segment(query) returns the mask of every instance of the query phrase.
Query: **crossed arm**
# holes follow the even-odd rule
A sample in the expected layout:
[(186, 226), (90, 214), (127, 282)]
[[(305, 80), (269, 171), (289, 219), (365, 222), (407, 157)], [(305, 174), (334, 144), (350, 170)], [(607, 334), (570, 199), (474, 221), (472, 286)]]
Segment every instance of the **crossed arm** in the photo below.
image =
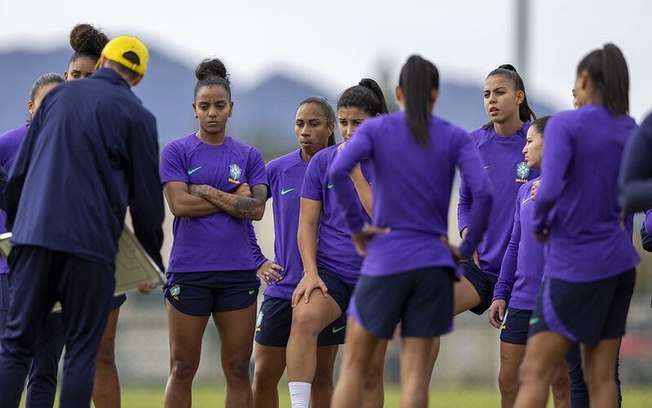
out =
[(178, 217), (200, 217), (223, 211), (237, 218), (256, 220), (260, 220), (264, 213), (265, 203), (267, 196), (267, 186), (263, 184), (256, 185), (250, 188), (247, 183), (241, 183), (233, 193), (227, 193), (207, 185), (188, 185), (182, 182), (169, 182), (164, 185), (164, 192), (172, 213)]

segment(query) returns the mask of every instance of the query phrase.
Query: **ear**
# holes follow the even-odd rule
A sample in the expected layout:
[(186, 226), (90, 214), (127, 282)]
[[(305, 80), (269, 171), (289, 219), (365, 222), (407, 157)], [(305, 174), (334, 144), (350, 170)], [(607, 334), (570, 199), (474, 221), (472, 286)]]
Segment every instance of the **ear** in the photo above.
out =
[(591, 81), (590, 75), (589, 74), (587, 70), (584, 70), (579, 73), (578, 78), (579, 88), (583, 90), (587, 89)]
[(34, 103), (30, 98), (27, 103), (27, 107), (30, 114), (33, 114), (34, 108)]
[(197, 110), (195, 102), (192, 102), (192, 107), (195, 119), (196, 118), (198, 118)]
[(232, 101), (230, 101), (230, 107), (228, 116), (231, 117), (233, 115), (234, 109), (234, 102)]
[(140, 75), (130, 81), (130, 86), (133, 87), (134, 87), (140, 83), (144, 77), (144, 75)]
[(430, 93), (430, 103), (434, 106), (437, 100), (439, 93), (440, 92), (436, 89), (432, 89)]
[(518, 90), (517, 93), (517, 100), (518, 104), (524, 103), (523, 102), (525, 98), (525, 94), (524, 91), (520, 90)]
[(67, 82), (68, 78), (68, 71), (65, 71), (63, 75), (64, 78)]
[(401, 90), (400, 86), (396, 86), (395, 89), (395, 97), (398, 104), (401, 110), (404, 110), (404, 97), (402, 89)]

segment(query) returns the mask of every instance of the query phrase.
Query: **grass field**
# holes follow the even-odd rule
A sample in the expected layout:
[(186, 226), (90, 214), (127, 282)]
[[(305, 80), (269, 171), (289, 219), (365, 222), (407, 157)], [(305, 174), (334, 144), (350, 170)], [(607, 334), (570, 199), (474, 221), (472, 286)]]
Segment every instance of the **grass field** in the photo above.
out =
[[(489, 387), (466, 387), (462, 388), (432, 388), (430, 395), (430, 407), (453, 408), (487, 408), (500, 406), (500, 399), (497, 389)], [(162, 408), (163, 389), (147, 389), (125, 388), (123, 392), (123, 408)], [(213, 387), (203, 386), (194, 388), (193, 397), (193, 408), (213, 408), (223, 406), (223, 386)], [(652, 406), (652, 387), (646, 388), (625, 389), (623, 407), (630, 408), (647, 408)], [(386, 398), (385, 407), (389, 408), (398, 407), (399, 395), (399, 388), (396, 386), (386, 387)], [(284, 408), (289, 407), (289, 397), (286, 391), (281, 386), (280, 407)]]

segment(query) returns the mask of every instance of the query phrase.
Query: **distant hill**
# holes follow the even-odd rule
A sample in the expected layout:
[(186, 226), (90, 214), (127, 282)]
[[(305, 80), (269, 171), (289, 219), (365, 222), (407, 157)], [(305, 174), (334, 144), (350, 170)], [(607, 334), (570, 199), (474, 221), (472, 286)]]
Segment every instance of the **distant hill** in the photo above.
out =
[[(268, 159), (296, 147), (293, 131), (293, 120), (297, 105), (301, 100), (314, 95), (324, 95), (335, 105), (337, 95), (341, 90), (331, 89), (324, 84), (310, 84), (279, 73), (272, 73), (249, 88), (233, 83), (234, 114), (228, 125), (228, 132), (236, 138), (260, 147)], [(195, 80), (192, 68), (153, 49), (150, 56), (150, 62), (146, 77), (134, 91), (157, 118), (161, 144), (195, 131), (197, 127), (191, 108)], [(27, 113), (26, 104), (33, 81), (45, 72), (65, 72), (71, 52), (66, 47), (52, 51), (26, 52), (19, 51), (0, 53), (0, 133), (20, 125), (25, 119)], [(475, 83), (444, 82), (441, 87), (441, 96), (436, 108), (436, 114), (469, 130), (479, 126), (487, 120), (482, 104), (481, 82)], [(555, 111), (551, 106), (539, 103), (535, 100), (532, 105), (537, 113), (546, 114)], [(387, 99), (392, 99), (394, 95), (387, 95)], [(384, 89), (393, 89), (389, 85)]]

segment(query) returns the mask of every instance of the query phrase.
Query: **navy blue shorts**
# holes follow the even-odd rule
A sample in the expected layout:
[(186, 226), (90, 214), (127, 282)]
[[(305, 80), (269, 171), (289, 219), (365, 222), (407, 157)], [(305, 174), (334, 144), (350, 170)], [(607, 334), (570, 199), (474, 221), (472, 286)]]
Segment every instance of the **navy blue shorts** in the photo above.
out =
[(126, 294), (121, 294), (123, 295), (114, 296), (111, 301), (110, 310), (114, 310), (119, 308), (125, 303), (127, 298)]
[[(262, 303), (257, 317), (255, 339), (256, 343), (266, 346), (279, 347), (286, 347), (289, 338), (292, 320), (292, 313), (291, 300), (284, 299), (266, 296)], [(344, 344), (346, 321), (346, 314), (342, 315), (325, 328), (318, 336), (317, 346), (328, 346)]]
[(9, 293), (8, 274), (0, 274), (0, 334), (3, 331), (5, 324), (7, 313), (9, 309)]
[(342, 314), (346, 314), (354, 288), (354, 286), (346, 283), (343, 279), (333, 272), (323, 268), (318, 268), (318, 274), (328, 289), (328, 295), (332, 297), (340, 307)]
[(482, 315), (491, 306), (493, 298), (494, 289), (497, 282), (497, 276), (484, 272), (473, 262), (463, 262), (464, 276), (473, 286), (475, 288), (481, 299), (481, 303), (469, 310), (475, 314)]
[(184, 314), (196, 316), (209, 316), (215, 312), (224, 312), (244, 309), (256, 302), (260, 283), (255, 270), (240, 271), (197, 272), (183, 273), (168, 273), (167, 283), (164, 288), (164, 295), (171, 305)]
[(500, 339), (503, 342), (511, 344), (524, 345), (527, 343), (529, 326), (529, 321), (532, 315), (532, 310), (527, 310), (512, 308), (508, 307), (501, 326)]
[(544, 279), (530, 323), (529, 335), (531, 336), (541, 331), (551, 331), (559, 334), (571, 341), (592, 346), (597, 345), (601, 340), (619, 338), (624, 335), (627, 316), (636, 278), (635, 270), (632, 269), (616, 276), (598, 281), (578, 283), (549, 278)]
[(453, 268), (427, 267), (387, 276), (372, 277), (361, 275), (356, 286), (348, 313), (353, 318), (372, 335), (381, 338), (391, 339), (397, 324), (401, 321), (401, 336), (406, 337), (434, 337), (452, 331), (454, 301), (453, 288), (455, 274)]

